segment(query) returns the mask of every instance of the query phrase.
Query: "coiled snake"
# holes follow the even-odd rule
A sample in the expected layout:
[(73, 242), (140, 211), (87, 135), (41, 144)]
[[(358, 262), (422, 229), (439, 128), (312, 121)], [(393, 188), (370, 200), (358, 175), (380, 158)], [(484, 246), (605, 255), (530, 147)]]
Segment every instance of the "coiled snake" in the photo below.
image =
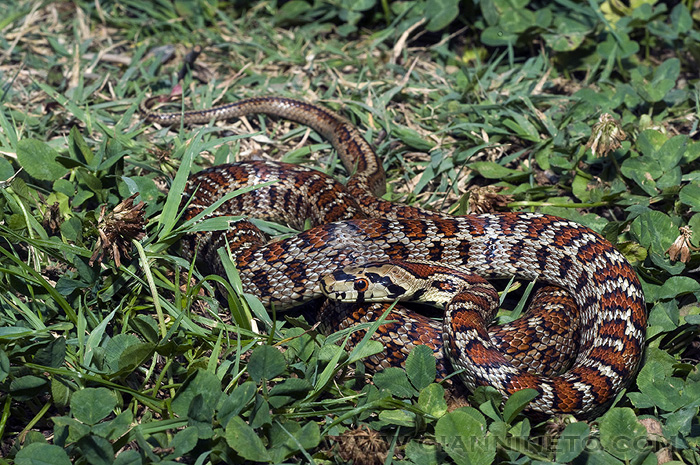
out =
[[(323, 296), (320, 281), (335, 273), (339, 277), (347, 267), (370, 266), (395, 263), (414, 275), (421, 266), (440, 266), (426, 273), (462, 273), (468, 281), (475, 275), (485, 279), (518, 277), (527, 280), (536, 280), (563, 288), (567, 293), (551, 288), (531, 304), (542, 308), (545, 300), (564, 301), (571, 295), (575, 304), (562, 304), (553, 310), (537, 310), (523, 321), (489, 336), (486, 327), (489, 310), (464, 309), (445, 320), (445, 350), (452, 358), (467, 386), (492, 385), (505, 396), (527, 387), (540, 392), (528, 409), (537, 414), (572, 413), (582, 417), (594, 415), (609, 405), (635, 374), (643, 352), (647, 315), (640, 282), (625, 257), (595, 231), (570, 221), (537, 213), (501, 213), (456, 217), (393, 204), (377, 198), (384, 192), (384, 172), (378, 157), (352, 124), (324, 108), (301, 101), (277, 97), (251, 98), (201, 111), (159, 113), (151, 109), (157, 97), (145, 100), (140, 108), (148, 120), (162, 124), (206, 122), (255, 114), (273, 115), (305, 124), (329, 140), (352, 175), (345, 187), (317, 171), (284, 163), (256, 162), (216, 166), (191, 176), (186, 193), (192, 197), (184, 216), (191, 219), (232, 189), (278, 179), (278, 183), (229, 200), (214, 215), (249, 213), (258, 217), (283, 221), (300, 229), (306, 217), (317, 225), (292, 237), (266, 244), (256, 227), (244, 219), (223, 236), (209, 233), (198, 238), (200, 258), (211, 264), (218, 261), (215, 250), (227, 239), (245, 291), (258, 296), (265, 305), (283, 309)], [(556, 369), (535, 367), (535, 373), (518, 366), (523, 363), (498, 351), (497, 346), (519, 347), (539, 339), (542, 328), (553, 318), (575, 325), (573, 330), (554, 330), (556, 341), (543, 343), (556, 353), (560, 342), (565, 359), (573, 349), (575, 359), (566, 372), (556, 375)], [(391, 345), (398, 337), (439, 347), (433, 323), (398, 311), (389, 318), (398, 320), (391, 329), (378, 333)], [(471, 292), (470, 302), (494, 299), (491, 286), (477, 283)], [(346, 312), (351, 320), (383, 311), (383, 306)], [(513, 328), (526, 332), (524, 336), (511, 336)]]

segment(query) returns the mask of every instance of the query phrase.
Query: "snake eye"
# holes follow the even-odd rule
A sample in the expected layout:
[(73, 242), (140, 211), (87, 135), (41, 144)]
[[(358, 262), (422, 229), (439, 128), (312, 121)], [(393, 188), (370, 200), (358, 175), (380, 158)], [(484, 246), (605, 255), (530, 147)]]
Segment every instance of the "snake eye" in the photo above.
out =
[(364, 292), (368, 290), (369, 286), (369, 282), (367, 279), (363, 278), (356, 278), (354, 282), (354, 289), (359, 292)]

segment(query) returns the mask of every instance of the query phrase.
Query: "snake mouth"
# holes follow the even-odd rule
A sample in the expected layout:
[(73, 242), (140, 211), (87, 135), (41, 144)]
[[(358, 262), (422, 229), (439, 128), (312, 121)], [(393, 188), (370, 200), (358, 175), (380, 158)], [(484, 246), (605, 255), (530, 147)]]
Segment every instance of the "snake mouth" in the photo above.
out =
[(344, 302), (350, 302), (365, 303), (365, 292), (357, 287), (355, 283), (356, 276), (348, 273), (341, 269), (324, 276), (320, 279), (319, 284), (322, 293), (327, 297), (333, 300)]

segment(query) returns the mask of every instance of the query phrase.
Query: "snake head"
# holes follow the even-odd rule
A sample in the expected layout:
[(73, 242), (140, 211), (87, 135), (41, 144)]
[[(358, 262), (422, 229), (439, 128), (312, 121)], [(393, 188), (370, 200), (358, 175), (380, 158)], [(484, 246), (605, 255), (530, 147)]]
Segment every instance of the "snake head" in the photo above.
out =
[(320, 282), (321, 291), (329, 298), (343, 302), (392, 302), (397, 300), (419, 302), (438, 307), (443, 307), (458, 296), (469, 295), (467, 301), (477, 296), (487, 296), (488, 308), (497, 308), (498, 296), (495, 289), (486, 281), (478, 276), (430, 262), (391, 261), (385, 262), (370, 263), (360, 266), (353, 266), (342, 268), (324, 276)]
[(359, 267), (348, 267), (338, 270), (323, 277), (320, 282), (321, 290), (328, 298), (343, 302), (391, 302), (406, 296), (407, 290), (397, 283), (391, 272), (393, 265), (387, 264), (378, 264)]

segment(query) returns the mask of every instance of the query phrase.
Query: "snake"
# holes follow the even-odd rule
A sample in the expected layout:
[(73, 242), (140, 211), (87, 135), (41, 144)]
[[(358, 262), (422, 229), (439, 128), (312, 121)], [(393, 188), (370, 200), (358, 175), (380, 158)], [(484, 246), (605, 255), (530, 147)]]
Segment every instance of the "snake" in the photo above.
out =
[[(635, 376), (643, 356), (647, 315), (641, 284), (629, 261), (606, 239), (586, 226), (558, 217), (532, 212), (505, 212), (457, 216), (397, 204), (380, 198), (385, 191), (385, 172), (378, 156), (351, 121), (319, 105), (285, 97), (269, 96), (242, 99), (211, 108), (167, 113), (152, 108), (164, 98), (154, 97), (143, 100), (139, 109), (148, 121), (165, 126), (210, 122), (260, 114), (292, 120), (309, 127), (331, 143), (350, 176), (345, 185), (318, 171), (306, 167), (270, 161), (257, 161), (213, 166), (190, 176), (184, 193), (185, 219), (200, 217), (229, 191), (248, 186), (262, 187), (233, 198), (205, 216), (227, 216), (245, 214), (282, 221), (301, 229), (310, 218), (312, 227), (278, 241), (268, 242), (251, 220), (241, 219), (224, 232), (198, 232), (194, 238), (199, 259), (217, 269), (216, 249), (227, 244), (245, 292), (257, 296), (266, 307), (284, 310), (325, 296), (322, 284), (327, 280), (355, 283), (357, 269), (402, 268), (390, 279), (425, 279), (419, 272), (477, 280), (455, 298), (471, 302), (443, 322), (443, 340), (420, 318), (400, 311), (392, 314), (397, 330), (378, 334), (387, 345), (399, 343), (437, 345), (459, 371), (459, 377), (471, 391), (480, 386), (492, 386), (505, 398), (524, 388), (538, 391), (525, 412), (535, 415), (571, 414), (583, 419), (604, 412)], [(556, 309), (536, 312), (524, 323), (512, 325), (526, 334), (511, 339), (516, 346), (539, 340), (544, 327), (557, 318), (568, 324), (575, 320), (575, 330), (561, 332), (549, 347), (556, 351), (560, 343), (568, 361), (566, 370), (530, 369), (499, 351), (499, 343), (487, 327), (494, 307), (493, 288), (482, 280), (514, 278), (542, 283), (552, 289), (542, 300), (571, 300), (571, 305), (560, 304)], [(388, 304), (373, 304), (361, 312), (345, 311), (352, 324), (370, 313), (381, 314)]]

